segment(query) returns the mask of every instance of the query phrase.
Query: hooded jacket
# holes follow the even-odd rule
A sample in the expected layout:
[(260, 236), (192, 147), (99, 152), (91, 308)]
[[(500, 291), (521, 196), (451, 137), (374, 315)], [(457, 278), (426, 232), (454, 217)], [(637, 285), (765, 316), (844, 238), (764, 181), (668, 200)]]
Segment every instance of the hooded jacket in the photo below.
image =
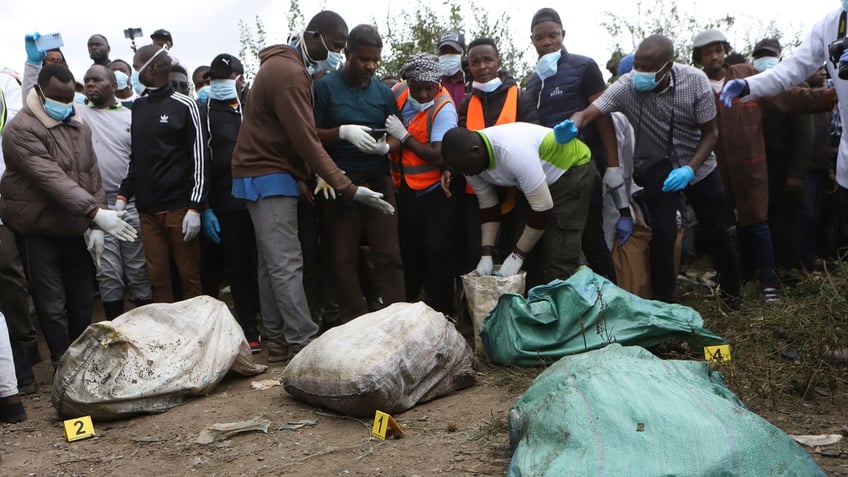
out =
[(58, 121), (47, 115), (36, 91), (31, 89), (27, 95), (24, 108), (4, 127), (2, 146), (7, 168), (0, 181), (0, 216), (5, 224), (18, 234), (26, 236), (79, 237), (89, 228), (98, 208), (105, 207), (105, 198), (99, 170), (91, 140), (91, 131), (76, 112), (78, 105), (74, 104), (75, 113), (67, 121)]
[(298, 180), (307, 180), (315, 172), (338, 192), (348, 198), (353, 198), (356, 188), (337, 167), (323, 147), (316, 130), (313, 113), (313, 97), (312, 80), (307, 71), (300, 53), (294, 48), (284, 45), (275, 45), (260, 51), (261, 64), (245, 103), (243, 121), (232, 158), (232, 174), (234, 178), (256, 177), (278, 173), (289, 174)]

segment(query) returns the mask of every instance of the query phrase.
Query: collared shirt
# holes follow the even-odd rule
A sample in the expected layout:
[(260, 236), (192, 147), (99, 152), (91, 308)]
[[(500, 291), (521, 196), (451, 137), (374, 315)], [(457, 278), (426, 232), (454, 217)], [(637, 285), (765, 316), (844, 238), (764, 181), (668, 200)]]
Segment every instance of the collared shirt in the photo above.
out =
[[(669, 153), (679, 166), (685, 165), (692, 159), (701, 137), (699, 125), (709, 122), (716, 116), (715, 97), (707, 76), (701, 71), (690, 66), (675, 63), (672, 68), (673, 76), (669, 86), (660, 92), (643, 92), (636, 90), (632, 83), (632, 72), (622, 76), (592, 103), (604, 114), (618, 111), (624, 113), (634, 128), (635, 145), (634, 157), (661, 157)], [(704, 178), (716, 168), (716, 160), (712, 152), (695, 173), (693, 184)], [(668, 152), (669, 129), (672, 128), (673, 148)], [(674, 112), (672, 124), (672, 104)]]

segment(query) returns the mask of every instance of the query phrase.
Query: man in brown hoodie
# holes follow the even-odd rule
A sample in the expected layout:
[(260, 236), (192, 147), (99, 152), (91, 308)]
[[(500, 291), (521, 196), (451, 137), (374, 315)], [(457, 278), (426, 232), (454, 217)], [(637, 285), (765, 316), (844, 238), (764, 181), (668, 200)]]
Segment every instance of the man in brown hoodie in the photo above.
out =
[(313, 112), (312, 74), (338, 67), (339, 52), (345, 45), (348, 29), (343, 19), (333, 11), (323, 11), (313, 17), (294, 45), (275, 45), (260, 51), (261, 64), (246, 102), (243, 122), (232, 158), (233, 196), (244, 199), (254, 225), (258, 250), (260, 303), (263, 322), (267, 334), (269, 361), (282, 361), (302, 349), (318, 332), (318, 326), (311, 320), (302, 281), (303, 261), (298, 237), (297, 204), (299, 193), (308, 193), (304, 183), (314, 172), (343, 196), (374, 207), (386, 213), (394, 213), (393, 207), (382, 199), (382, 195), (362, 186), (357, 187), (341, 172), (323, 148), (315, 127)]

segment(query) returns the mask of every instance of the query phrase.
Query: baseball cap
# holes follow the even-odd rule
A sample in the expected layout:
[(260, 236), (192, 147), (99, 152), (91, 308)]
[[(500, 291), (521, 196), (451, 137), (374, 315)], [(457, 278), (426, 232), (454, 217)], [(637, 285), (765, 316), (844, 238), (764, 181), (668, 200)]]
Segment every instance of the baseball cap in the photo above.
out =
[(156, 29), (150, 36), (151, 39), (162, 38), (167, 40), (173, 42), (173, 40), (170, 32), (164, 29)]
[(727, 42), (725, 35), (720, 31), (716, 29), (709, 29), (698, 34), (694, 37), (693, 44), (693, 48), (698, 48), (706, 46), (715, 43), (723, 42)]
[(222, 79), (230, 78), (232, 73), (243, 74), (244, 72), (242, 64), (238, 58), (229, 54), (218, 54), (212, 61), (209, 70), (203, 74), (203, 78)]
[(460, 53), (464, 52), (465, 46), (464, 35), (456, 31), (450, 30), (443, 33), (438, 40), (437, 49), (441, 49), (444, 46), (449, 46)]
[(778, 40), (773, 38), (767, 38), (759, 41), (753, 48), (752, 56), (758, 57), (759, 56), (780, 56), (782, 49)]

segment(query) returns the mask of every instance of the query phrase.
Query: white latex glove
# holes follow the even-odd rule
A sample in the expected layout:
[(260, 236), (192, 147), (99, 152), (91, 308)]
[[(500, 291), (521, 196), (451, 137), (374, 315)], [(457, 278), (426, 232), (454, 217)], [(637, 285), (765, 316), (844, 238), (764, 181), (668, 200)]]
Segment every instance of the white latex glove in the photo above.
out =
[(492, 275), (494, 270), (494, 266), (492, 256), (487, 255), (483, 255), (477, 265), (476, 270), (478, 276), (488, 276)]
[(182, 231), (184, 234), (184, 241), (188, 242), (196, 238), (200, 231), (201, 227), (201, 217), (199, 213), (190, 209), (185, 214), (182, 224)]
[(384, 134), (379, 141), (376, 142), (373, 148), (361, 149), (362, 153), (371, 154), (379, 156), (384, 156), (388, 153), (390, 148), (386, 141), (386, 135)]
[(104, 232), (101, 230), (96, 230), (90, 229), (86, 232), (85, 236), (87, 248), (92, 255), (97, 269), (99, 269), (101, 264), (101, 260), (104, 250)]
[(386, 201), (382, 200), (383, 194), (374, 191), (366, 187), (360, 186), (355, 190), (354, 200), (379, 210), (387, 215), (393, 215), (395, 211), (394, 207)]
[(104, 231), (116, 237), (120, 240), (129, 241), (134, 241), (137, 236), (137, 230), (120, 218), (126, 214), (126, 211), (119, 211), (104, 209), (100, 208), (97, 212), (94, 218), (94, 222)]
[(114, 205), (114, 206), (113, 210), (118, 211), (124, 211), (126, 207), (126, 201), (125, 201), (121, 199), (117, 199)]
[(397, 139), (402, 143), (407, 139), (410, 135), (407, 130), (404, 126), (402, 121), (395, 115), (389, 115), (385, 122), (385, 127), (388, 134)]
[(363, 152), (367, 152), (366, 149), (375, 147), (376, 141), (370, 134), (371, 128), (360, 125), (341, 125), (339, 128), (339, 138), (352, 144)]
[(316, 186), (313, 192), (313, 195), (318, 196), (319, 194), (323, 195), (324, 199), (336, 199), (337, 196), (335, 190), (325, 181), (319, 176), (317, 180)]
[(603, 177), (603, 192), (604, 194), (611, 190), (618, 189), (624, 185), (624, 181), (623, 172), (621, 167), (607, 167)]
[(503, 263), (499, 271), (499, 276), (510, 276), (518, 274), (523, 264), (523, 259), (514, 252), (512, 252)]

